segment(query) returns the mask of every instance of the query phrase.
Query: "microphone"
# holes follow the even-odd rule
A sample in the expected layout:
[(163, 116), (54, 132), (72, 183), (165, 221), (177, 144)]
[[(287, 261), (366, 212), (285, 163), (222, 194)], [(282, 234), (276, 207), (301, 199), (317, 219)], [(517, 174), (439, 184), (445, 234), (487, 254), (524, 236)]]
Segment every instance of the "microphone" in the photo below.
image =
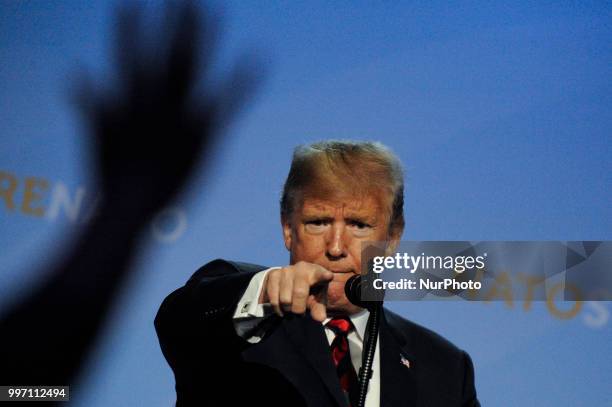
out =
[[(365, 282), (363, 280), (361, 275), (354, 275), (347, 280), (345, 284), (345, 292), (346, 296), (351, 303), (359, 307), (368, 309), (370, 311), (377, 307), (381, 306), (383, 301), (384, 291), (376, 290), (375, 296), (376, 300), (368, 301), (362, 300), (362, 290), (364, 286)], [(365, 289), (369, 288), (366, 285)]]

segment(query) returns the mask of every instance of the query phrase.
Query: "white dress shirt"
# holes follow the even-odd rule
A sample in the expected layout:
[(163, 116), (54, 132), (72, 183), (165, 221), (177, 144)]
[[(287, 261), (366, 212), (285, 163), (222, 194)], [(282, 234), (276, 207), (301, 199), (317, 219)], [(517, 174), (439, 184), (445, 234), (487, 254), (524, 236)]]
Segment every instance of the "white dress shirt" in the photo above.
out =
[[(270, 304), (259, 304), (259, 300), (266, 274), (271, 270), (281, 267), (273, 267), (255, 274), (238, 304), (234, 314), (234, 325), (237, 333), (251, 343), (256, 343), (260, 341), (261, 337), (254, 328), (260, 324), (264, 318), (274, 313)], [(351, 355), (351, 359), (356, 372), (359, 372), (362, 360), (363, 339), (365, 334), (369, 313), (366, 309), (356, 314), (348, 315), (356, 329), (350, 331), (347, 338)], [(377, 340), (376, 349), (372, 368), (373, 374), (369, 382), (368, 392), (366, 398), (365, 407), (378, 407), (380, 403), (380, 371), (379, 340)], [(325, 331), (330, 346), (336, 334), (326, 326)], [(324, 325), (332, 318), (327, 318), (323, 323)]]

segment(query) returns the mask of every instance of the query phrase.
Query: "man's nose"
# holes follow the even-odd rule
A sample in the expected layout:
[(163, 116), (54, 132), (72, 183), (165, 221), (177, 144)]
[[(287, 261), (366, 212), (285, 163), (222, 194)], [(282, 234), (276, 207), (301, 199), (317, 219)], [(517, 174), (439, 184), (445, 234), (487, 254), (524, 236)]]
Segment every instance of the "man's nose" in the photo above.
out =
[(328, 257), (335, 258), (341, 258), (346, 257), (346, 245), (345, 238), (344, 229), (343, 225), (334, 224), (331, 229), (327, 244), (327, 251)]

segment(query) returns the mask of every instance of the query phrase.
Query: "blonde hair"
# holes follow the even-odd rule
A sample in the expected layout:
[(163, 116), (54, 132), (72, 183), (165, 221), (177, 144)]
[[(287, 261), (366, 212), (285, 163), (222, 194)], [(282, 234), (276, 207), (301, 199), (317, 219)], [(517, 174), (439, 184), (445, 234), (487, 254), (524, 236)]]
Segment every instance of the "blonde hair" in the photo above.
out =
[(303, 203), (304, 198), (334, 199), (352, 197), (378, 196), (382, 198), (382, 204), (389, 217), (389, 233), (402, 233), (404, 226), (403, 205), (404, 201), (403, 192), (404, 187), (402, 167), (399, 160), (386, 146), (377, 142), (365, 142), (338, 140), (330, 140), (295, 147), (291, 167), (283, 189), (280, 205), (283, 222), (288, 221), (296, 208)]

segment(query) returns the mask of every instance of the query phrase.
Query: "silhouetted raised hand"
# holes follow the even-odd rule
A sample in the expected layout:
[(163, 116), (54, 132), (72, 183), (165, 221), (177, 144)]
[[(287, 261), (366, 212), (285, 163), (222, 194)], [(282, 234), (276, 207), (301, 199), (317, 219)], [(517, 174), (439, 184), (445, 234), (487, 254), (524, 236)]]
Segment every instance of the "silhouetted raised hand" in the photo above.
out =
[[(160, 29), (152, 40), (145, 41), (143, 16), (134, 8), (123, 10), (118, 19), (116, 58), (118, 62), (120, 85), (118, 92), (95, 91), (91, 85), (83, 85), (80, 100), (95, 137), (96, 173), (106, 204), (140, 215), (155, 212), (174, 198), (202, 157), (206, 147), (214, 141), (218, 129), (250, 92), (255, 82), (251, 71), (252, 65), (238, 64), (229, 70), (230, 74), (216, 87), (208, 80), (201, 89), (196, 88), (198, 78), (208, 74), (217, 30), (210, 16), (202, 17), (191, 3), (187, 3), (177, 8), (167, 7), (166, 26)], [(121, 202), (128, 200), (129, 208)], [(198, 52), (201, 48), (207, 51), (203, 54)]]

